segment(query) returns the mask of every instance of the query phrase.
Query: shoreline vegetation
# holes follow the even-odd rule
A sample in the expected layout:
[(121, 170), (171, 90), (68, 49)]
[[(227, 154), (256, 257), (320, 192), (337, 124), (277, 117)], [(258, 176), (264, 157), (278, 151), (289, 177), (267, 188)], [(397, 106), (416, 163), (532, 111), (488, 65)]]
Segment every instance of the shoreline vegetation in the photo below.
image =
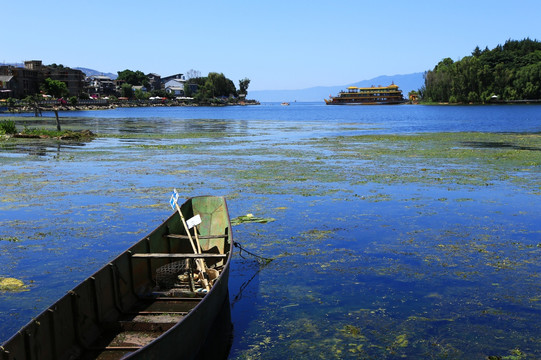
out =
[(519, 41), (507, 40), (503, 45), (499, 45), (492, 49), (486, 47), (483, 51), (477, 46), (470, 55), (457, 61), (447, 58), (440, 61), (435, 67), (424, 74), (425, 83), (417, 94), (422, 102), (486, 104), (504, 102), (504, 103), (541, 102), (541, 42), (527, 38)]
[[(479, 103), (473, 102), (448, 102), (422, 101), (414, 103), (412, 105), (426, 105), (435, 106), (439, 105), (446, 106), (463, 106), (472, 105), (479, 106), (502, 105), (522, 105), (541, 104), (541, 99), (534, 99), (530, 100), (502, 100), (486, 102)], [(409, 103), (407, 104), (411, 104), (413, 103)]]
[(41, 115), (42, 112), (60, 111), (79, 111), (106, 110), (118, 108), (134, 107), (201, 107), (205, 106), (212, 107), (237, 106), (260, 105), (260, 102), (256, 100), (232, 101), (228, 99), (213, 99), (207, 102), (198, 102), (179, 100), (119, 100), (115, 101), (99, 100), (94, 101), (88, 100), (80, 103), (68, 104), (63, 104), (59, 101), (43, 101), (36, 104), (32, 104), (23, 100), (6, 105), (5, 113), (34, 113), (36, 117)]
[[(75, 141), (90, 141), (98, 136), (88, 129), (76, 129), (62, 130), (58, 128), (54, 129), (55, 126), (52, 120), (50, 125), (42, 128), (30, 128), (25, 125), (22, 131), (17, 130), (16, 121), (28, 121), (29, 117), (23, 117), (18, 119), (8, 118), (0, 121), (0, 140), (15, 139), (49, 139)], [(29, 119), (35, 119), (33, 117)]]

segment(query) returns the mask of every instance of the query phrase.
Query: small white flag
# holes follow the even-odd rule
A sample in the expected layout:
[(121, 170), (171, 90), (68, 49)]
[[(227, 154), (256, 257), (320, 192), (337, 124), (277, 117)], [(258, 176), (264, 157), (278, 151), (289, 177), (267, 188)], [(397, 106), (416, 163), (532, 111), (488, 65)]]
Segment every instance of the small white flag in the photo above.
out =
[(193, 217), (187, 220), (187, 225), (189, 229), (190, 229), (195, 226), (199, 225), (202, 221), (201, 222), (201, 218), (199, 214), (198, 214)]

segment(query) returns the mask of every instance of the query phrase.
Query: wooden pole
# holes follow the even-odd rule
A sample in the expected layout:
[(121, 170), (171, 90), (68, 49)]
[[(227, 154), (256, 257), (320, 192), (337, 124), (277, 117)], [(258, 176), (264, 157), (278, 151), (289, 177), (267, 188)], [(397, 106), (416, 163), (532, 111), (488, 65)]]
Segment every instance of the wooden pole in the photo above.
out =
[(175, 204), (177, 211), (179, 214), (183, 225), (188, 237), (190, 241), (190, 243), (195, 254), (198, 254), (197, 250), (195, 246), (189, 230), (184, 217), (178, 204), (175, 199)]
[[(200, 246), (198, 241), (197, 242), (197, 248), (196, 248), (192, 237), (188, 227), (186, 221), (176, 200), (174, 200), (175, 206), (180, 216), (182, 223), (190, 241), (190, 243), (195, 254), (201, 254)], [(202, 283), (208, 291), (210, 288), (208, 284), (208, 275), (206, 274), (204, 260), (202, 259), (196, 259), (196, 263), (198, 269), (202, 275)], [(195, 227), (195, 235), (197, 240), (198, 240), (197, 229)]]
[[(202, 280), (203, 284), (208, 291), (210, 288), (208, 280), (208, 275), (206, 269), (206, 265), (204, 261), (204, 259), (200, 259), (202, 268), (203, 279)], [(197, 230), (197, 226), (195, 224), (194, 229), (194, 233), (199, 254), (203, 254), (202, 253), (198, 236)]]
[(55, 118), (56, 116), (56, 121), (57, 131), (61, 131), (60, 121), (59, 120), (58, 109), (56, 108), (54, 108)]

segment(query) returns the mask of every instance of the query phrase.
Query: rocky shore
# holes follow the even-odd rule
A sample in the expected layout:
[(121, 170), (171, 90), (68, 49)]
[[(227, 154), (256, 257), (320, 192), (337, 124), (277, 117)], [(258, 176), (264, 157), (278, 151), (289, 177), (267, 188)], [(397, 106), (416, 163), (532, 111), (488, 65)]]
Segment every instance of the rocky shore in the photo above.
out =
[[(156, 101), (133, 100), (129, 101), (120, 101), (91, 104), (82, 104), (72, 105), (64, 104), (65, 105), (42, 104), (38, 105), (41, 112), (47, 112), (56, 110), (61, 111), (78, 111), (101, 110), (115, 109), (121, 107), (129, 107), (133, 108), (138, 107), (189, 107), (208, 106), (212, 107), (231, 106), (261, 105), (257, 100), (248, 100), (241, 102), (236, 102), (220, 101), (201, 103), (178, 101), (174, 100)], [(28, 105), (21, 105), (10, 108), (7, 112), (18, 113), (35, 113), (35, 107)]]

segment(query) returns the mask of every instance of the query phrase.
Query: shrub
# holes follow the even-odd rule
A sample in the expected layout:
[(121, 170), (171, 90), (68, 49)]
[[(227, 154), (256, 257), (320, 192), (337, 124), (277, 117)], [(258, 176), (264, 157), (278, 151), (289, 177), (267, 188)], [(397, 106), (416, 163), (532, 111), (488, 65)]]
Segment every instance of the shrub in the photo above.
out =
[(473, 103), (478, 103), (480, 102), (480, 98), (478, 94), (476, 92), (471, 91), (468, 95), (468, 102)]
[(0, 133), (7, 134), (15, 134), (17, 131), (15, 124), (15, 122), (11, 120), (2, 120), (4, 121), (0, 122)]

